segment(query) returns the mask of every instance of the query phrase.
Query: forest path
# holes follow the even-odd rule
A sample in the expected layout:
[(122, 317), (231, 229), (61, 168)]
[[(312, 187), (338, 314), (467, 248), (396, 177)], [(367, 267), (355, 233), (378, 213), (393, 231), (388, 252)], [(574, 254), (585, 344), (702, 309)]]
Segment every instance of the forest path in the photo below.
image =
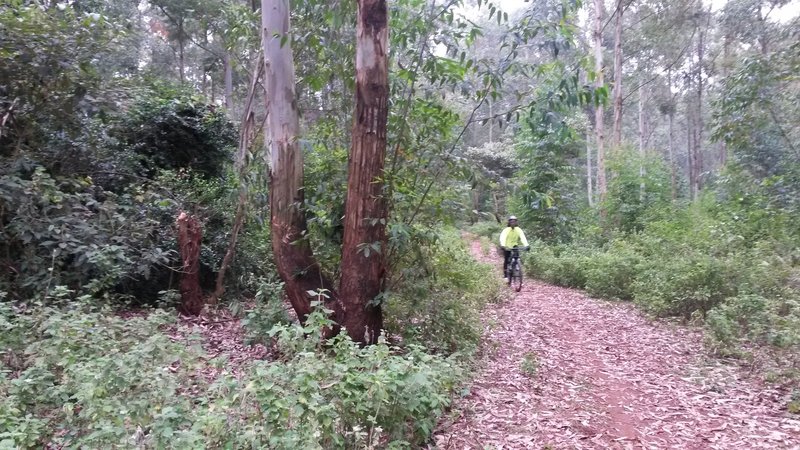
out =
[[(450, 422), (442, 424), (434, 437), (438, 449), (709, 449), (800, 449), (800, 421), (783, 410), (786, 395), (748, 375), (739, 367), (704, 357), (701, 333), (697, 330), (651, 321), (630, 305), (591, 299), (581, 292), (527, 280), (521, 293), (513, 293), (510, 300), (490, 307), (485, 314), (485, 360), (467, 395), (453, 406), (458, 415)], [(477, 258), (500, 267), (500, 258), (482, 254), (480, 242), (474, 241), (471, 250)]]

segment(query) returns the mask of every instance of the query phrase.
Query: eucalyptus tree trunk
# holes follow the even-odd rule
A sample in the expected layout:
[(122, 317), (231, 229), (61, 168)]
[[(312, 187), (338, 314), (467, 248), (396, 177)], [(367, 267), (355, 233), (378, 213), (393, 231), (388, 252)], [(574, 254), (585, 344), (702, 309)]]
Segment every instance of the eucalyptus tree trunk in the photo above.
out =
[(645, 193), (645, 177), (646, 173), (645, 162), (646, 152), (645, 148), (646, 130), (646, 124), (644, 112), (644, 105), (646, 92), (643, 88), (639, 88), (639, 95), (638, 107), (639, 117), (639, 154), (641, 159), (640, 164), (640, 200), (644, 201)]
[(385, 231), (388, 218), (388, 206), (384, 193), (383, 176), (386, 148), (389, 91), (388, 76), (388, 12), (386, 0), (359, 0), (356, 33), (356, 102), (348, 167), (348, 188), (345, 209), (343, 245), (342, 250), (340, 298), (343, 313), (340, 318), (340, 323), (355, 342), (376, 343), (383, 326), (383, 319), (379, 296), (383, 290), (386, 268), (387, 239)]
[[(604, 108), (602, 103), (599, 103), (595, 109), (595, 136), (597, 148), (597, 192), (601, 202), (604, 200), (607, 192), (607, 187), (605, 163), (604, 136)], [(604, 87), (603, 66), (602, 31), (603, 27), (603, 11), (604, 7), (603, 0), (595, 0), (595, 19), (593, 36), (594, 40), (595, 66), (595, 87), (600, 88)]]
[(183, 83), (185, 82), (185, 44), (182, 38), (179, 41), (179, 72), (180, 82)]
[[(722, 80), (726, 80), (730, 72), (729, 68), (731, 63), (730, 58), (730, 49), (732, 42), (732, 37), (729, 32), (725, 34), (723, 44)], [(727, 165), (728, 159), (728, 150), (726, 142), (723, 138), (720, 142), (718, 159), (720, 167), (723, 168)]]
[(671, 83), (672, 79), (671, 74), (671, 67), (667, 72), (667, 78), (668, 90), (671, 99), (669, 107), (667, 110), (668, 116), (668, 157), (670, 166), (671, 180), (671, 197), (674, 202), (677, 198), (677, 177), (674, 153), (674, 126), (675, 104), (671, 89)]
[(623, 78), (622, 69), (622, 40), (623, 18), (624, 9), (623, 6), (623, 0), (617, 0), (616, 4), (615, 21), (614, 46), (614, 74), (613, 105), (614, 113), (612, 143), (614, 147), (619, 147), (621, 143), (622, 111), (623, 104), (622, 89)]
[[(586, 114), (588, 123), (585, 132), (586, 160), (586, 190), (588, 205), (593, 208), (594, 203), (593, 184), (592, 143), (593, 111), (593, 107), (589, 104), (584, 110)], [(582, 85), (587, 85), (588, 81), (588, 77), (586, 73), (582, 73), (580, 81)]]
[(493, 106), (491, 98), (487, 98), (488, 105), (489, 111), (489, 143), (493, 143), (493, 125), (494, 121), (493, 114)]
[(224, 66), (224, 99), (227, 112), (228, 110), (229, 117), (233, 117), (233, 73), (231, 57), (229, 51), (225, 51), (223, 62)]
[(591, 138), (591, 131), (587, 128), (585, 139), (586, 141), (586, 172), (587, 180), (586, 184), (588, 205), (592, 208), (594, 206), (593, 179), (592, 153)]
[[(331, 283), (323, 275), (305, 236), (307, 226), (303, 210), (304, 201), (303, 180), (303, 158), (299, 142), (299, 121), (295, 90), (295, 75), (291, 42), (287, 39), (289, 35), (289, 0), (262, 0), (263, 49), (265, 57), (265, 81), (268, 98), (268, 123), (271, 139), (267, 149), (270, 155), (269, 180), (272, 248), (278, 272), (284, 282), (288, 299), (302, 323), (311, 311), (311, 301), (316, 298), (327, 298), (329, 303), (335, 303), (336, 296)], [(312, 294), (324, 290), (326, 296)]]
[[(704, 85), (703, 79), (704, 59), (705, 33), (707, 29), (701, 29), (698, 36), (697, 49), (697, 92), (696, 115), (696, 121), (695, 156), (694, 160), (696, 165), (694, 172), (696, 177), (695, 184), (695, 199), (699, 194), (700, 190), (702, 189), (701, 178), (703, 167), (703, 157), (702, 152), (704, 123), (702, 110)], [(702, 10), (702, 2), (701, 4), (701, 12)]]
[(686, 102), (687, 143), (687, 155), (688, 159), (687, 166), (690, 198), (693, 200), (697, 198), (697, 187), (696, 183), (697, 175), (695, 171), (697, 166), (696, 159), (696, 146), (695, 144), (697, 136), (695, 129), (696, 125), (695, 118), (695, 106), (690, 98)]
[(674, 202), (677, 198), (677, 171), (675, 163), (674, 152), (674, 111), (671, 111), (668, 116), (668, 156), (670, 164), (671, 182), (671, 197)]
[(640, 88), (639, 93), (638, 109), (639, 141), (639, 151), (640, 155), (644, 156), (646, 143), (647, 126), (645, 114), (645, 110), (646, 92), (644, 88)]
[(472, 208), (475, 213), (470, 215), (470, 221), (472, 225), (478, 220), (477, 215), (480, 210), (480, 201), (482, 193), (482, 189), (480, 183), (476, 182), (475, 181), (470, 192), (470, 196), (472, 204)]

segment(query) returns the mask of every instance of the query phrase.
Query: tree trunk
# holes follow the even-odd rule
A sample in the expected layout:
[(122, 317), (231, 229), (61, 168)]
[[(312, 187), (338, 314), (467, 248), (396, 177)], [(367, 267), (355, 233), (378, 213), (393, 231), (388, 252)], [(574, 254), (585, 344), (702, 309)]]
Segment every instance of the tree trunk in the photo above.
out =
[(767, 34), (766, 30), (767, 26), (767, 20), (764, 16), (762, 10), (762, 5), (759, 1), (757, 8), (757, 19), (761, 28), (757, 31), (760, 50), (762, 55), (766, 56), (768, 53)]
[[(595, 134), (597, 149), (597, 191), (601, 202), (606, 198), (607, 188), (605, 162), (604, 137), (604, 108), (601, 102), (595, 109)], [(603, 25), (603, 0), (595, 0), (595, 24), (593, 36), (594, 40), (595, 62), (595, 87), (599, 89), (604, 86), (603, 67), (602, 31)]]
[[(593, 191), (593, 184), (592, 143), (592, 128), (594, 127), (593, 118), (593, 106), (590, 104), (585, 107), (584, 111), (587, 118), (587, 126), (585, 135), (586, 155), (586, 190), (588, 205), (592, 208), (594, 204)], [(588, 73), (582, 72), (580, 80), (582, 85), (587, 86), (588, 84)]]
[(474, 213), (470, 215), (470, 223), (473, 224), (479, 220), (480, 202), (482, 191), (480, 183), (475, 182), (472, 187), (470, 194), (473, 209)]
[(493, 106), (491, 98), (487, 98), (489, 111), (489, 143), (493, 143), (493, 126), (494, 122), (493, 115)]
[(203, 295), (199, 280), (199, 267), (202, 230), (198, 220), (182, 211), (176, 221), (178, 232), (178, 241), (182, 262), (179, 285), (181, 296), (180, 312), (187, 315), (198, 316), (204, 307)]
[(339, 321), (354, 341), (365, 343), (376, 343), (384, 326), (379, 296), (383, 290), (386, 267), (387, 240), (385, 231), (388, 214), (384, 190), (383, 175), (386, 147), (389, 91), (388, 76), (388, 12), (386, 0), (359, 0), (356, 36), (356, 103), (348, 168), (349, 172), (344, 224), (344, 234), (342, 252), (340, 297), (343, 314)]
[(229, 116), (233, 116), (233, 72), (230, 53), (226, 51), (223, 59), (224, 69), (224, 98), (226, 109), (228, 112)]
[(614, 82), (613, 95), (614, 115), (612, 145), (617, 148), (621, 145), (622, 111), (623, 104), (622, 91), (623, 76), (622, 71), (622, 40), (623, 18), (624, 9), (622, 0), (617, 0), (616, 7), (614, 43), (615, 41), (614, 54)]
[[(201, 81), (201, 91), (206, 99), (213, 96), (213, 92), (209, 96), (208, 89), (208, 74), (206, 65), (201, 58), (200, 65), (201, 65), (200, 70), (202, 78)], [(208, 47), (208, 41), (207, 30), (204, 30), (203, 35), (203, 39), (204, 47)], [(213, 90), (213, 84), (212, 87)]]
[(179, 72), (180, 82), (183, 83), (185, 82), (185, 66), (184, 43), (183, 39), (179, 39)]
[[(704, 126), (702, 106), (704, 85), (703, 76), (705, 34), (706, 29), (701, 29), (698, 35), (697, 50), (698, 59), (697, 66), (697, 91), (696, 120), (695, 131), (696, 135), (695, 142), (695, 156), (694, 161), (696, 166), (694, 170), (696, 179), (695, 182), (696, 187), (695, 194), (696, 198), (699, 194), (700, 190), (702, 189), (701, 176), (703, 169), (702, 147), (703, 143), (703, 130)], [(701, 4), (701, 12), (702, 10), (702, 2)]]
[[(731, 63), (730, 58), (730, 47), (732, 43), (732, 37), (730, 33), (726, 33), (723, 42), (723, 53), (722, 76), (722, 80), (726, 80), (730, 72), (729, 68)], [(728, 159), (728, 150), (727, 145), (724, 139), (720, 139), (719, 156), (718, 154), (720, 168), (724, 168), (726, 166)]]
[(674, 154), (674, 112), (671, 112), (668, 116), (668, 156), (670, 165), (671, 179), (671, 197), (674, 202), (677, 198), (677, 178)]
[(647, 127), (644, 109), (646, 98), (646, 92), (644, 88), (640, 88), (639, 93), (638, 110), (639, 142), (639, 151), (640, 155), (644, 156), (645, 152), (645, 144), (647, 131)]
[(695, 118), (695, 106), (691, 100), (687, 99), (686, 111), (687, 133), (687, 155), (688, 159), (687, 166), (690, 198), (693, 200), (697, 198), (696, 173), (695, 175), (696, 163), (696, 148), (695, 144), (696, 136), (695, 129), (696, 125)]
[(492, 193), (494, 209), (493, 213), (497, 223), (502, 223), (501, 214), (502, 213), (505, 205), (501, 205), (501, 201), (498, 195), (496, 190), (492, 187)]
[(282, 40), (289, 35), (289, 9), (288, 0), (262, 0), (262, 23), (264, 34), (265, 81), (268, 98), (268, 123), (271, 136), (268, 151), (270, 155), (270, 203), (272, 247), (278, 272), (285, 284), (287, 296), (300, 321), (304, 322), (311, 310), (311, 301), (316, 298), (313, 292), (326, 291), (328, 307), (334, 308), (336, 296), (331, 283), (322, 273), (305, 236), (307, 226), (303, 210), (304, 201), (303, 182), (303, 158), (299, 143), (299, 121), (295, 91), (295, 77), (291, 42)]
[(646, 125), (644, 111), (644, 105), (646, 92), (643, 88), (639, 88), (639, 95), (638, 107), (639, 117), (639, 154), (641, 159), (640, 166), (640, 200), (644, 201), (645, 193), (645, 177), (646, 173), (645, 162), (646, 153), (645, 149), (646, 129)]
[(591, 207), (594, 205), (592, 175), (592, 158), (591, 137), (591, 133), (587, 128), (586, 137), (586, 158), (587, 192), (588, 205)]
[[(264, 59), (262, 54), (257, 59), (256, 65), (250, 82), (244, 107), (244, 112), (241, 120), (238, 149), (234, 159), (234, 166), (239, 178), (243, 182), (246, 163), (246, 156), (258, 134), (255, 122), (254, 101), (258, 95), (258, 89), (264, 70)], [(208, 303), (215, 303), (225, 293), (225, 275), (234, 258), (239, 234), (244, 226), (247, 204), (246, 186), (240, 184), (237, 208), (227, 250), (219, 267), (216, 280), (216, 287)], [(268, 129), (264, 139), (268, 142)]]
[(667, 72), (667, 77), (668, 91), (670, 95), (670, 103), (667, 111), (668, 115), (668, 158), (670, 166), (671, 180), (671, 197), (674, 202), (677, 198), (677, 178), (674, 151), (674, 116), (676, 111), (674, 97), (671, 88), (671, 67)]

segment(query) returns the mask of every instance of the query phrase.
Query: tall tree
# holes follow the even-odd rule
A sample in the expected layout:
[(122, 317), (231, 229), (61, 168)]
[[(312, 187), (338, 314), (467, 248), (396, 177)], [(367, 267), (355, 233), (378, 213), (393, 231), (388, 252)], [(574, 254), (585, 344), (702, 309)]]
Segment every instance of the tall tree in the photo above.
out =
[(687, 99), (688, 103), (687, 115), (691, 118), (691, 135), (689, 139), (689, 168), (688, 168), (690, 192), (693, 199), (697, 199), (702, 187), (701, 178), (704, 166), (703, 161), (702, 147), (704, 138), (703, 97), (705, 86), (704, 80), (705, 70), (705, 50), (706, 42), (705, 38), (710, 24), (711, 14), (710, 7), (706, 12), (702, 0), (700, 0), (695, 18), (696, 24), (696, 57), (692, 75), (695, 91), (695, 100)]
[[(602, 103), (598, 103), (595, 109), (595, 135), (597, 150), (597, 192), (602, 202), (607, 192), (607, 187), (605, 163), (604, 136), (604, 107)], [(603, 66), (603, 45), (602, 41), (604, 0), (595, 0), (595, 16), (593, 37), (594, 41), (595, 71), (595, 85), (596, 89), (600, 89), (604, 87)]]
[(674, 119), (676, 111), (676, 104), (672, 90), (672, 70), (668, 67), (667, 74), (667, 92), (669, 97), (667, 101), (660, 106), (661, 112), (666, 115), (668, 119), (667, 146), (668, 159), (670, 168), (671, 188), (671, 197), (674, 202), (677, 198), (677, 169), (675, 160), (674, 141)]
[(311, 312), (311, 300), (315, 297), (326, 299), (327, 305), (334, 310), (337, 323), (345, 328), (353, 340), (364, 343), (376, 343), (383, 325), (379, 296), (384, 287), (387, 243), (385, 229), (388, 218), (388, 208), (384, 193), (383, 175), (386, 146), (389, 94), (388, 75), (388, 11), (386, 0), (359, 0), (356, 43), (356, 92), (343, 237), (340, 291), (335, 291), (330, 281), (323, 275), (307, 241), (307, 226), (303, 211), (303, 159), (299, 144), (299, 124), (295, 87), (294, 65), (289, 32), (289, 0), (262, 0), (267, 91), (269, 98), (269, 126), (271, 135), (270, 200), (273, 250), (279, 274), (285, 283), (288, 298), (301, 320)]
[(623, 56), (622, 47), (623, 16), (626, 7), (623, 3), (623, 0), (616, 0), (615, 17), (614, 48), (614, 76), (613, 99), (613, 111), (612, 146), (619, 147), (621, 143), (622, 113), (623, 102), (622, 91), (623, 82), (622, 63)]
[(388, 217), (387, 204), (382, 180), (386, 148), (389, 91), (388, 76), (388, 12), (386, 0), (359, 0), (356, 35), (356, 99), (349, 164), (348, 187), (345, 211), (343, 246), (342, 251), (340, 299), (344, 314), (340, 322), (355, 341), (376, 343), (382, 328), (382, 314), (378, 295), (382, 292), (385, 275), (387, 243), (385, 230)]
[(332, 284), (323, 274), (314, 257), (306, 236), (307, 225), (303, 210), (304, 201), (303, 180), (303, 157), (299, 141), (300, 133), (295, 88), (295, 74), (292, 47), (289, 38), (289, 0), (262, 0), (263, 49), (265, 57), (265, 81), (268, 98), (268, 123), (271, 139), (269, 144), (270, 160), (270, 205), (272, 246), (277, 270), (285, 284), (287, 297), (302, 322), (311, 311), (311, 301), (316, 293), (330, 302), (336, 302)]

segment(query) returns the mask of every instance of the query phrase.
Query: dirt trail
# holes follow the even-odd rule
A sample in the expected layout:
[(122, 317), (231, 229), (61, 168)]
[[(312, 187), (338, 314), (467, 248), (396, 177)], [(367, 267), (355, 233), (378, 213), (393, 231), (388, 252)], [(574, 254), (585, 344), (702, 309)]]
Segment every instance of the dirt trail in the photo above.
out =
[[(591, 299), (581, 292), (527, 280), (522, 292), (487, 311), (485, 336), (488, 352), (483, 370), (472, 383), (469, 394), (454, 406), (460, 413), (453, 422), (443, 424), (434, 438), (439, 449), (544, 449), (800, 449), (800, 418), (781, 410), (786, 400), (783, 393), (748, 376), (741, 368), (705, 358), (699, 331), (651, 321), (630, 306)], [(484, 260), (479, 243), (473, 243), (473, 254)], [(499, 265), (497, 258), (490, 258), (492, 264)]]

